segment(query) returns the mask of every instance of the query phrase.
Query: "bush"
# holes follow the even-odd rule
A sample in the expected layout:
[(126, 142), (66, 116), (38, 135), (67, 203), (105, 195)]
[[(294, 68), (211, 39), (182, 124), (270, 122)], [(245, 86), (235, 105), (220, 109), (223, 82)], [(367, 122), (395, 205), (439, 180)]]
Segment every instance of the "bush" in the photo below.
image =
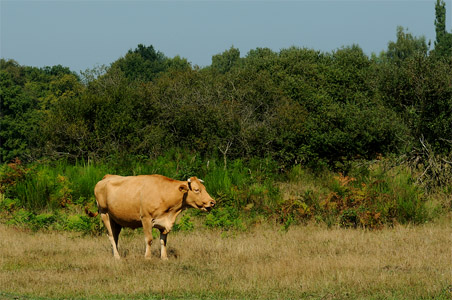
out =
[(222, 207), (224, 208), (213, 209), (206, 217), (204, 223), (206, 227), (215, 228), (220, 228), (228, 230), (229, 229), (239, 229), (243, 230), (245, 227), (241, 219), (237, 210), (231, 207)]
[(174, 224), (173, 231), (191, 231), (194, 229), (194, 225), (189, 215), (183, 215), (178, 223)]
[(12, 217), (11, 219), (7, 221), (7, 224), (19, 225), (24, 225), (31, 222), (34, 218), (34, 214), (31, 212), (24, 209), (20, 209), (12, 213)]
[(12, 212), (16, 210), (19, 206), (20, 201), (16, 198), (15, 199), (7, 198), (3, 196), (2, 198), (1, 196), (0, 206), (0, 210), (11, 213)]
[(100, 218), (89, 218), (81, 213), (84, 207), (93, 207), (95, 202), (93, 193), (94, 185), (105, 173), (136, 174), (163, 173), (173, 178), (179, 176), (183, 181), (189, 176), (196, 175), (204, 180), (207, 189), (218, 205), (207, 215), (197, 210), (192, 210), (189, 214), (182, 216), (178, 224), (174, 225), (174, 230), (187, 231), (194, 229), (194, 225), (190, 216), (201, 217), (205, 226), (209, 228), (244, 229), (245, 225), (262, 217), (278, 221), (285, 231), (292, 225), (312, 219), (331, 225), (337, 224), (343, 227), (362, 227), (376, 229), (397, 223), (422, 223), (429, 220), (442, 209), (451, 209), (436, 206), (432, 203), (425, 205), (429, 196), (417, 182), (418, 171), (404, 165), (398, 165), (390, 160), (378, 160), (372, 163), (361, 161), (350, 164), (349, 174), (336, 173), (326, 170), (316, 172), (298, 165), (281, 174), (275, 161), (269, 158), (264, 160), (231, 160), (225, 170), (222, 160), (212, 159), (206, 162), (196, 155), (178, 150), (174, 150), (154, 160), (143, 159), (122, 167), (103, 164), (85, 164), (71, 165), (64, 162), (29, 166), (3, 166), (2, 173), (5, 191), (12, 197), (3, 197), (0, 202), (1, 214), (10, 224), (21, 224), (34, 228), (74, 230), (89, 233), (98, 233), (100, 229)]
[(66, 217), (65, 218), (63, 227), (65, 230), (76, 231), (86, 233), (90, 233), (92, 234), (100, 232), (100, 227), (99, 220), (96, 218), (91, 218), (85, 215), (70, 215)]
[(323, 214), (328, 213), (333, 213), (339, 216), (339, 225), (346, 227), (354, 227), (381, 228), (384, 224), (405, 223), (422, 223), (428, 221), (428, 216), (425, 204), (426, 198), (421, 188), (415, 184), (411, 170), (401, 166), (395, 167), (389, 170), (385, 170), (383, 166), (377, 164), (376, 166), (371, 166), (370, 173), (367, 177), (356, 178), (340, 174), (329, 184), (332, 190), (324, 199), (321, 203), (323, 210)]
[(12, 163), (2, 165), (0, 169), (0, 193), (4, 195), (9, 198), (14, 198), (14, 189), (17, 183), (23, 181), (26, 175), (31, 171), (30, 168), (26, 168), (17, 157)]
[[(398, 223), (404, 224), (409, 223), (418, 224), (426, 222), (431, 219), (437, 209), (434, 205), (427, 206), (428, 197), (416, 182), (416, 172), (404, 165), (394, 165), (392, 160), (382, 160), (371, 163), (352, 164), (351, 173), (347, 175), (324, 172), (317, 175), (307, 174), (299, 167), (294, 167), (288, 174), (289, 184), (284, 185), (283, 191), (285, 195), (277, 211), (279, 222), (286, 228), (293, 224), (302, 222), (313, 218), (317, 221), (324, 222), (330, 226), (336, 224), (342, 227), (378, 229), (384, 226), (391, 226)], [(295, 185), (308, 185), (302, 188)]]
[(52, 213), (43, 213), (35, 216), (32, 222), (32, 228), (36, 230), (39, 229), (49, 229), (54, 223), (58, 221), (58, 220), (56, 215)]

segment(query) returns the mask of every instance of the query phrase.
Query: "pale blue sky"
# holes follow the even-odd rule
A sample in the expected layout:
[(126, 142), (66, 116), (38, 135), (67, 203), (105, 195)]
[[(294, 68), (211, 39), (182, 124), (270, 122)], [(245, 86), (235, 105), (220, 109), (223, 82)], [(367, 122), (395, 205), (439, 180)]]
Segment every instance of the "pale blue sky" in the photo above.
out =
[[(250, 50), (259, 47), (268, 47), (275, 51), (292, 46), (305, 47), (325, 51), (331, 51), (347, 45), (358, 44), (368, 54), (386, 49), (388, 41), (395, 40), (396, 29), (398, 25), (408, 28), (411, 33), (417, 36), (423, 35), (433, 43), (435, 38), (434, 23), (435, 14), (434, 7), (436, 0), (402, 0), (396, 1), (384, 0), (276, 1), (83, 1), (42, 1), (0, 0), (1, 21), (0, 26), (0, 54), (2, 58), (11, 58), (23, 65), (41, 66), (62, 64), (77, 72), (102, 64), (108, 65), (139, 44), (151, 45), (169, 57), (179, 55), (196, 65), (205, 66), (211, 64), (211, 57), (233, 46), (240, 49), (242, 57)], [(446, 0), (447, 30), (451, 31), (452, 1)]]

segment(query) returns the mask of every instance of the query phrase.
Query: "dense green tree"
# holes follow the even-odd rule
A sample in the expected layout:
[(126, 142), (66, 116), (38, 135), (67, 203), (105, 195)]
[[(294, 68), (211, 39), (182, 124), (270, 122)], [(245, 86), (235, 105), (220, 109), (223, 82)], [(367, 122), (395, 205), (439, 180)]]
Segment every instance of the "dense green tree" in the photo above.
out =
[(395, 63), (399, 63), (404, 60), (415, 55), (420, 56), (427, 56), (428, 51), (428, 47), (426, 43), (425, 37), (415, 37), (410, 33), (405, 31), (403, 27), (399, 26), (397, 28), (397, 38), (396, 43), (392, 41), (388, 43), (388, 49), (385, 54), (386, 58), (391, 61)]
[(21, 66), (16, 61), (0, 59), (0, 94), (1, 98), (0, 109), (0, 137), (1, 141), (0, 146), (1, 161), (8, 161), (16, 157), (28, 161), (38, 158), (42, 155), (42, 146), (45, 141), (42, 134), (40, 124), (46, 122), (48, 110), (57, 103), (67, 98), (71, 99), (80, 95), (83, 89), (79, 77), (68, 68), (60, 65), (49, 67), (40, 68)]
[(28, 145), (28, 140), (27, 133), (34, 123), (30, 117), (28, 112), (32, 111), (34, 104), (25, 97), (22, 86), (18, 85), (16, 75), (20, 72), (18, 64), (14, 69), (9, 61), (7, 68), (3, 68), (6, 62), (2, 60), (2, 68), (0, 71), (0, 95), (1, 99), (0, 110), (0, 138), (1, 142), (0, 149), (0, 161), (5, 162), (17, 156), (21, 156), (27, 151)]
[(446, 27), (446, 9), (445, 4), (443, 0), (437, 0), (435, 7), (435, 23), (434, 21), (435, 27), (436, 36), (435, 45), (435, 53), (437, 56), (444, 57), (447, 59), (452, 59), (452, 32), (447, 32)]
[(54, 76), (71, 75), (75, 76), (78, 80), (79, 79), (78, 75), (73, 72), (67, 67), (65, 67), (61, 65), (57, 65), (53, 66), (47, 66), (43, 68), (42, 69), (42, 70), (45, 74)]
[[(297, 163), (314, 166), (324, 165), (345, 170), (348, 162), (357, 158), (371, 159), (381, 154), (402, 153), (423, 137), (438, 152), (449, 153), (451, 149), (452, 121), (452, 59), (438, 59), (441, 39), (435, 45), (435, 50), (430, 53), (424, 37), (416, 37), (398, 26), (396, 42), (388, 42), (388, 49), (379, 56), (368, 57), (358, 45), (343, 47), (331, 52), (323, 52), (305, 48), (291, 47), (277, 52), (267, 48), (252, 49), (241, 59), (239, 50), (233, 47), (213, 57), (211, 67), (193, 68), (187, 60), (178, 56), (169, 58), (151, 46), (140, 45), (134, 50), (130, 50), (110, 66), (81, 72), (81, 78), (63, 66), (37, 68), (22, 66), (13, 61), (0, 60), (1, 115), (0, 150), (2, 162), (18, 156), (30, 160), (43, 157), (57, 159), (62, 156), (73, 159), (88, 158), (122, 161), (139, 157), (154, 157), (174, 148), (186, 149), (208, 157), (223, 157), (225, 166), (231, 158), (273, 157), (283, 169)], [(437, 19), (439, 33), (442, 21)]]
[(95, 158), (116, 157), (122, 155), (134, 155), (142, 153), (142, 142), (148, 138), (142, 135), (146, 133), (146, 128), (152, 124), (153, 110), (145, 92), (145, 87), (137, 82), (130, 82), (122, 71), (117, 69), (110, 71), (93, 82), (89, 86), (81, 95), (75, 98), (60, 98), (59, 102), (52, 106), (45, 123), (42, 124), (43, 133), (46, 138), (46, 151), (49, 156), (56, 157), (63, 155), (72, 158)]
[(134, 81), (132, 80), (150, 81), (154, 80), (160, 73), (164, 72), (170, 68), (177, 69), (186, 69), (191, 67), (188, 61), (177, 56), (172, 59), (167, 58), (162, 52), (156, 51), (152, 45), (147, 47), (141, 44), (139, 44), (136, 49), (127, 51), (129, 52), (123, 57), (112, 63), (111, 70), (118, 68), (122, 71), (129, 80)]
[(410, 127), (415, 128), (413, 114), (419, 105), (419, 98), (415, 92), (419, 90), (419, 86), (415, 87), (416, 79), (420, 74), (417, 72), (423, 72), (418, 68), (427, 61), (428, 48), (424, 37), (418, 38), (407, 32), (403, 28), (399, 26), (396, 33), (397, 40), (388, 42), (388, 51), (381, 53), (382, 61), (377, 68), (377, 73), (379, 77), (379, 91), (383, 100), (391, 107), (398, 112), (403, 114)]
[(231, 70), (232, 68), (240, 63), (240, 53), (239, 49), (235, 48), (233, 46), (228, 50), (227, 50), (220, 54), (215, 55), (212, 57), (212, 61), (211, 68), (212, 68), (216, 70), (223, 74)]
[[(452, 111), (452, 99), (451, 88), (452, 79), (450, 70), (452, 65), (452, 60), (438, 60), (437, 52), (430, 56), (426, 51), (425, 39), (413, 37), (409, 34), (402, 34), (398, 31), (397, 42), (389, 42), (388, 51), (384, 55), (387, 59), (378, 65), (377, 72), (379, 77), (378, 84), (378, 92), (386, 104), (393, 110), (399, 113), (411, 131), (411, 138), (416, 141), (423, 137), (430, 143), (435, 146), (437, 151), (449, 151), (450, 147), (446, 141), (452, 136), (452, 121), (451, 117)], [(404, 53), (404, 56), (396, 56), (387, 53)]]

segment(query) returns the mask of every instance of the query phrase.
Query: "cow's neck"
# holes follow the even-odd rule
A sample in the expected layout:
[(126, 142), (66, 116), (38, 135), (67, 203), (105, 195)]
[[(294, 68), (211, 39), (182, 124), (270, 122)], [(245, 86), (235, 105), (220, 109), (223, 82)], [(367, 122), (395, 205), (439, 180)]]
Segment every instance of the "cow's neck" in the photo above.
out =
[(169, 208), (161, 214), (160, 214), (154, 218), (153, 223), (154, 221), (154, 227), (155, 227), (162, 230), (164, 234), (166, 234), (170, 232), (175, 222), (178, 215), (186, 208), (185, 201), (184, 201), (186, 197), (185, 195), (184, 198), (174, 203), (169, 204)]
[(175, 214), (176, 216), (181, 212), (187, 208), (186, 201), (187, 193), (185, 193), (182, 199), (170, 204), (168, 210), (165, 212), (171, 214)]
[(183, 210), (187, 208), (188, 206), (186, 200), (188, 196), (188, 190), (187, 192), (183, 194), (183, 196), (181, 206), (182, 208), (181, 209)]

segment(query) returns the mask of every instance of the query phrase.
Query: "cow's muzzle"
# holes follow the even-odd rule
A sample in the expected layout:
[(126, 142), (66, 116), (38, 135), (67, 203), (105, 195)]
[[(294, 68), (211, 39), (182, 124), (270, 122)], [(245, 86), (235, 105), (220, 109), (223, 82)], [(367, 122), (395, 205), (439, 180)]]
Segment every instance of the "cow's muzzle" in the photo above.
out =
[(208, 213), (215, 205), (216, 204), (215, 201), (210, 201), (209, 206), (206, 206), (205, 209)]

